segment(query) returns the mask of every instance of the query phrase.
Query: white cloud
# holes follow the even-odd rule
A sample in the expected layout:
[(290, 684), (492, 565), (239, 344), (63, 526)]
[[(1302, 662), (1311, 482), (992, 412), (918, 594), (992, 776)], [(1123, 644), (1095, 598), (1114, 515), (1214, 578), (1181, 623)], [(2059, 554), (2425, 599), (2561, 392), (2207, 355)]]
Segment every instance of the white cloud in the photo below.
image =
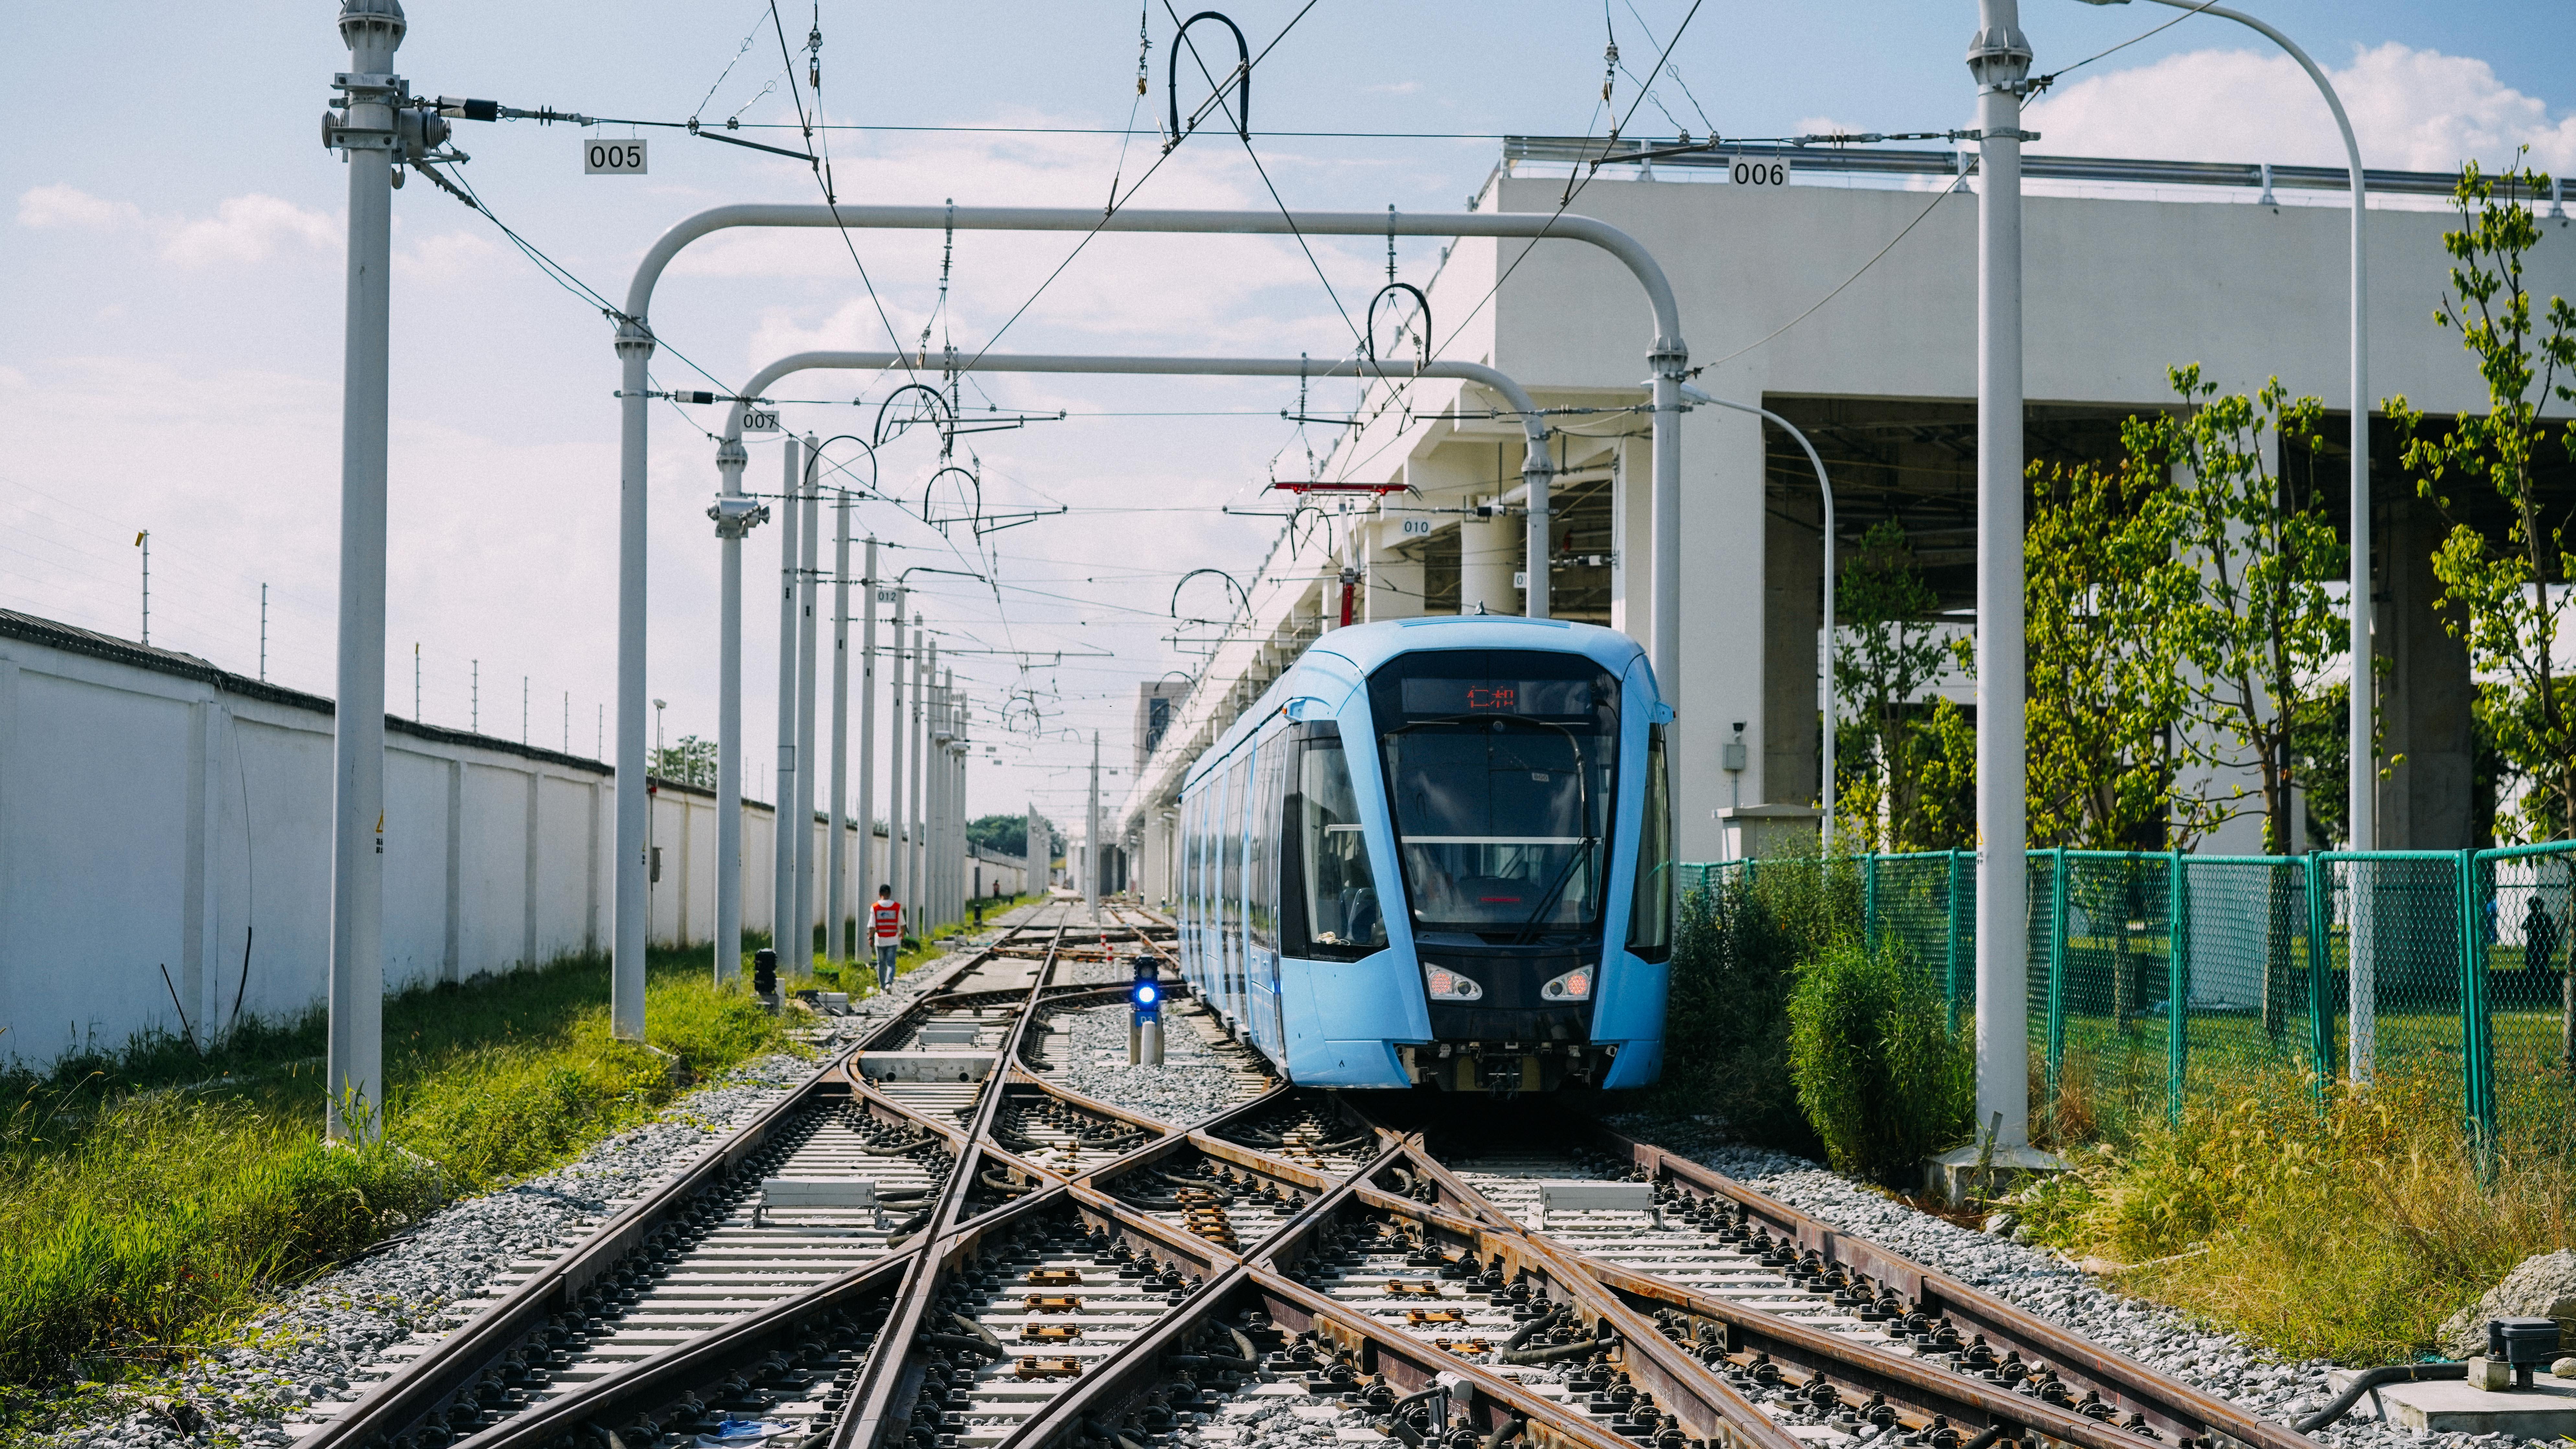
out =
[(29, 189), (19, 197), (18, 220), (21, 226), (36, 228), (62, 228), (96, 230), (140, 224), (142, 211), (131, 202), (113, 201), (91, 195), (68, 184), (57, 184)]
[(186, 267), (226, 261), (247, 263), (263, 261), (285, 244), (327, 248), (341, 241), (339, 223), (324, 214), (272, 196), (254, 193), (221, 201), (213, 217), (179, 222), (169, 233), (161, 249), (163, 257)]
[(501, 247), (479, 235), (465, 232), (452, 232), (430, 237), (394, 255), (397, 274), (408, 281), (436, 283), (483, 275), (483, 269), (501, 254)]
[(221, 200), (211, 216), (152, 215), (132, 202), (99, 197), (64, 183), (29, 189), (19, 197), (18, 224), (31, 228), (105, 232), (122, 231), (152, 242), (165, 260), (190, 268), (221, 262), (250, 263), (262, 262), (285, 246), (327, 248), (341, 244), (341, 223), (334, 217), (267, 194), (253, 193)]
[[(2285, 54), (2247, 49), (2212, 49), (2171, 56), (2152, 64), (2078, 81), (2035, 105), (2029, 115), (2047, 153), (2341, 166), (2345, 158), (2338, 132), (2311, 79)], [(2547, 103), (2503, 84), (2486, 61), (2388, 43), (2356, 52), (2349, 66), (2327, 71), (2350, 116), (2368, 166), (2443, 172), (2473, 158), (2492, 169), (2510, 161), (2515, 146), (2529, 143), (2532, 163), (2553, 173), (2576, 165), (2576, 116), (2553, 116)]]

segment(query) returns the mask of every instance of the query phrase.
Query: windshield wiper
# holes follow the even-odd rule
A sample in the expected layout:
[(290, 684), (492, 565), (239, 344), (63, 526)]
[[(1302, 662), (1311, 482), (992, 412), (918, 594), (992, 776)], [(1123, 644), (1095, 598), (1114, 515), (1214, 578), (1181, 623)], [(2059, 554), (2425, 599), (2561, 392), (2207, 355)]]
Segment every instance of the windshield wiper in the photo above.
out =
[(1540, 918), (1553, 908), (1569, 882), (1574, 869), (1597, 844), (1597, 837), (1587, 835), (1581, 839), (1539, 904), (1515, 934), (1513, 944), (1527, 944), (1535, 934)]

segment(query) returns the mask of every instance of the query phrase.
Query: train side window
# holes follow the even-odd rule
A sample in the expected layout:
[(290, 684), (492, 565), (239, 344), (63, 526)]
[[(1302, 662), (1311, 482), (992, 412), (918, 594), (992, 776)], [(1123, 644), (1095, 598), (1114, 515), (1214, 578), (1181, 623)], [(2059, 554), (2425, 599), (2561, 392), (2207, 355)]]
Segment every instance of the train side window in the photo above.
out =
[(1650, 725), (1645, 793), (1627, 950), (1646, 962), (1659, 963), (1669, 959), (1672, 937), (1673, 887), (1671, 802), (1664, 725)]
[(1304, 740), (1297, 756), (1294, 793), (1289, 800), (1288, 860), (1290, 918), (1286, 954), (1314, 959), (1357, 960), (1387, 946), (1387, 934), (1348, 762), (1339, 737), (1318, 732)]

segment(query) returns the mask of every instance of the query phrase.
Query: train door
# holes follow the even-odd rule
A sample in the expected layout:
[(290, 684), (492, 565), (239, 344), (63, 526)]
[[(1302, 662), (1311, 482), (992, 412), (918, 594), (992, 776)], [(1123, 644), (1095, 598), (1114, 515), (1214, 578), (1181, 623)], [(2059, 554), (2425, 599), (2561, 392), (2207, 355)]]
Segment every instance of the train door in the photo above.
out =
[(1239, 988), (1244, 950), (1243, 804), (1247, 796), (1245, 776), (1246, 754), (1239, 753), (1224, 771), (1217, 820), (1216, 843), (1221, 859), (1220, 905), (1222, 938), (1218, 992), (1219, 1005), (1229, 1022), (1239, 1029), (1243, 1019)]
[(1294, 747), (1284, 730), (1262, 742), (1253, 770), (1248, 844), (1250, 969), (1249, 1019), (1253, 1036), (1276, 1060), (1285, 1056), (1284, 1024), (1280, 992), (1280, 897), (1282, 859), (1279, 847), (1282, 797), (1285, 783), (1284, 762)]

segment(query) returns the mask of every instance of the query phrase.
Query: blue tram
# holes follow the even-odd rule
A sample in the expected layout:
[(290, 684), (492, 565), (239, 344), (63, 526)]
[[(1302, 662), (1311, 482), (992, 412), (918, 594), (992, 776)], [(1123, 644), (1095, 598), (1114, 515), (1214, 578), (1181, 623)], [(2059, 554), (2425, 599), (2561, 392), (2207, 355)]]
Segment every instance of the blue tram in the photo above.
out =
[(1501, 1092), (1646, 1086), (1660, 1071), (1674, 894), (1665, 705), (1644, 652), (1624, 633), (1582, 624), (1494, 615), (1428, 617), (1336, 629), (1314, 644), (1186, 774), (1179, 803), (1177, 913), (1183, 968), (1195, 992), (1296, 1083), (1329, 1087)]

